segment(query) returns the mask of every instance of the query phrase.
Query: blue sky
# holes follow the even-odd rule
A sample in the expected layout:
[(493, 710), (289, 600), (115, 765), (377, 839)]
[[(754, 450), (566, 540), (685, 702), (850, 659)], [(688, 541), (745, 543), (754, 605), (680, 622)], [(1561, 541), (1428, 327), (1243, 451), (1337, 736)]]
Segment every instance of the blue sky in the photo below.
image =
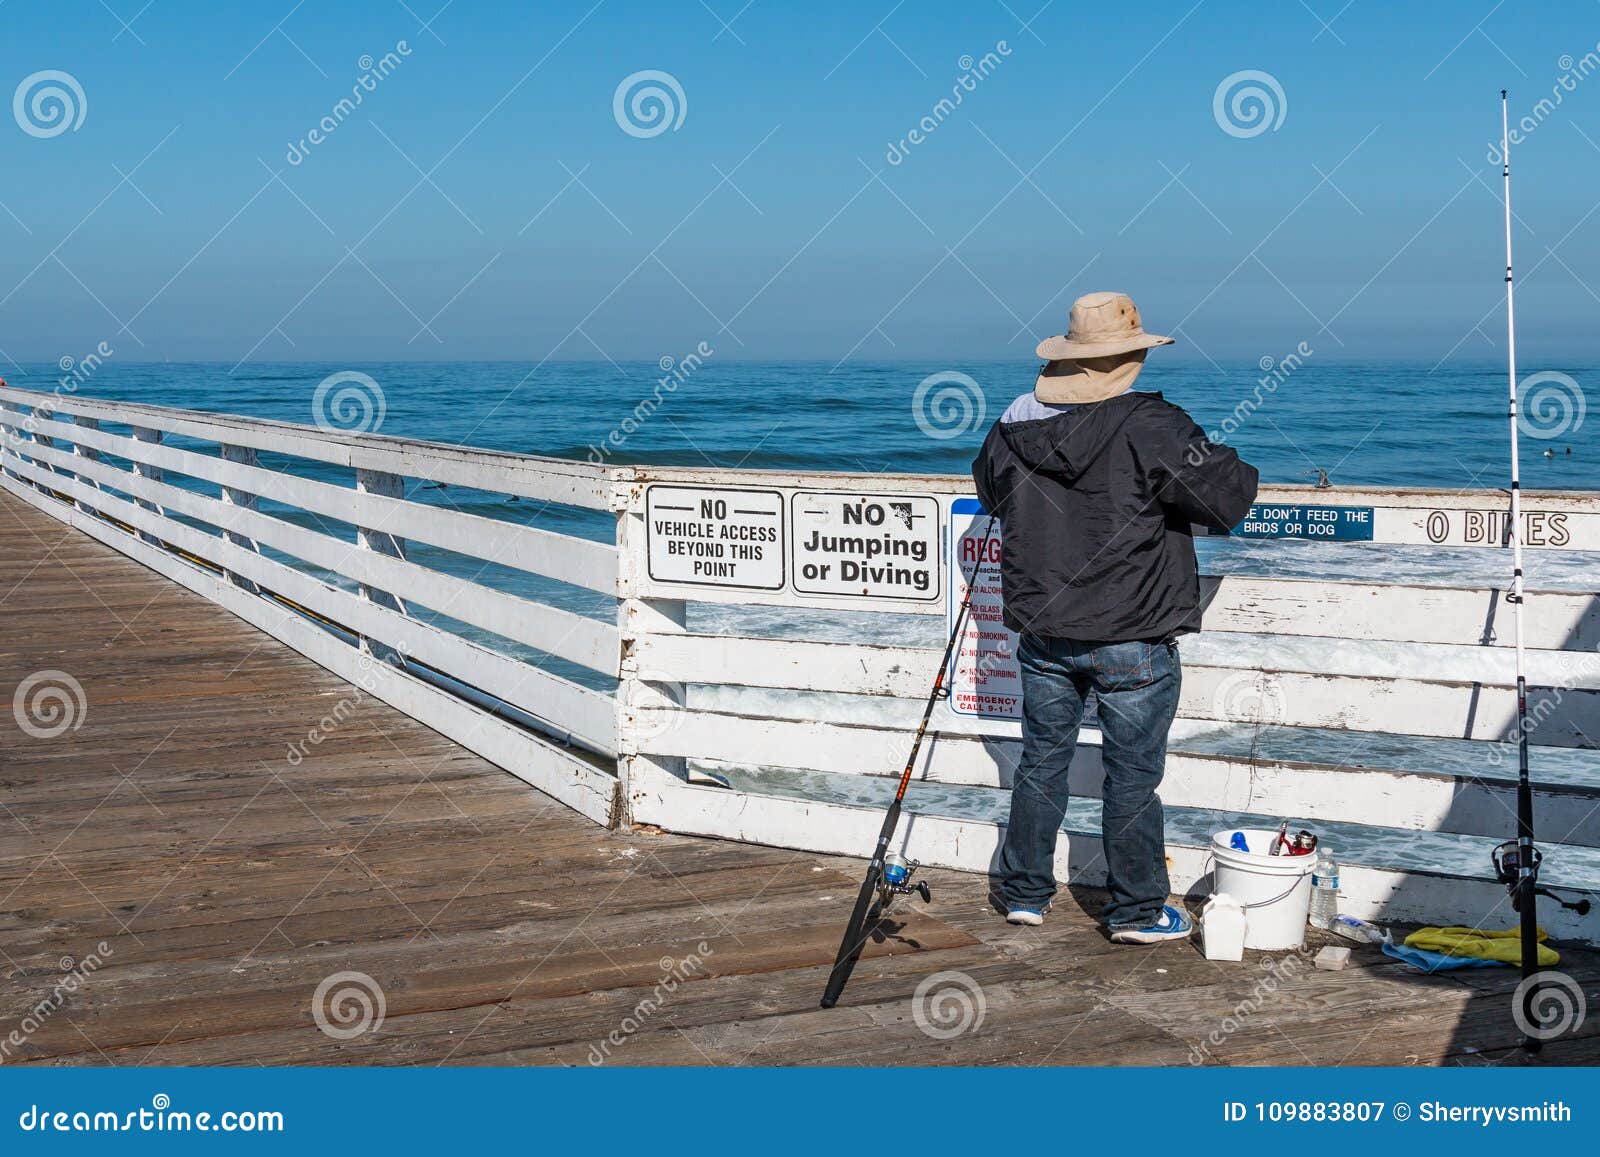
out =
[[(1179, 334), (1174, 357), (1279, 357), (1303, 340), (1325, 358), (1500, 356), (1501, 234), (1497, 167), (1487, 159), (1502, 85), (1537, 125), (1515, 150), (1520, 338), (1542, 360), (1595, 354), (1600, 210), (1600, 75), (1583, 76), (1600, 40), (1600, 5), (1585, 3), (1190, 2), (1089, 6), (1039, 0), (602, 3), (520, 4), (462, 0), (218, 4), (163, 0), (0, 0), (1, 95), (15, 95), (39, 71), (67, 72), (84, 94), (76, 129), (0, 116), (0, 360), (49, 361), (108, 342), (121, 358), (162, 360), (517, 359), (678, 356), (705, 341), (730, 358), (1026, 358), (1079, 292), (1110, 287), (1133, 293), (1151, 328)], [(681, 124), (651, 137), (629, 134), (613, 114), (618, 84), (646, 69), (669, 74), (683, 93)], [(1224, 79), (1247, 70), (1271, 76), (1275, 128), (1219, 123), (1214, 99)], [(298, 164), (287, 156), (387, 52), (398, 61)], [(953, 109), (935, 109), (988, 52), (993, 62)], [(936, 126), (892, 164), (886, 154), (927, 116)]]

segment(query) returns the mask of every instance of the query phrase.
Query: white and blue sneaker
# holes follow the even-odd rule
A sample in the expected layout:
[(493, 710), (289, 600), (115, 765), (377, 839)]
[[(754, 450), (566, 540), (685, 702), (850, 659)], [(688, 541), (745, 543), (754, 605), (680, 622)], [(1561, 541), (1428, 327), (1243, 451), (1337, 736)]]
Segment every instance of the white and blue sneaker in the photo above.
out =
[(1049, 906), (1040, 909), (1021, 907), (1009, 907), (1006, 918), (1007, 922), (1014, 925), (1033, 926), (1040, 926), (1044, 921), (1044, 916)]
[(1151, 944), (1172, 940), (1186, 939), (1191, 935), (1193, 928), (1192, 922), (1176, 907), (1168, 905), (1163, 907), (1160, 917), (1151, 925), (1141, 928), (1120, 928), (1112, 930), (1110, 938), (1115, 943)]

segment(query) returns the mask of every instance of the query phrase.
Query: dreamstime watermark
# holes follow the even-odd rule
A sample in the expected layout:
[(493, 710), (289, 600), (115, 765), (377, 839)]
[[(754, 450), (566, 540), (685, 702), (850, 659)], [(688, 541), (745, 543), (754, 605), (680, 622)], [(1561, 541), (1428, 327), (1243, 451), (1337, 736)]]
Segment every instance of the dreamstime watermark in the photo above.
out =
[(32, 673), (19, 683), (13, 695), (12, 708), (14, 719), (22, 731), (33, 738), (48, 740), (81, 728), (86, 717), (88, 705), (86, 693), (81, 683), (67, 671), (47, 669)]
[(650, 395), (641, 399), (621, 422), (596, 444), (590, 444), (586, 458), (592, 464), (601, 465), (626, 443), (667, 401), (687, 381), (716, 353), (708, 342), (702, 341), (692, 351), (676, 359), (669, 355), (663, 356), (657, 364), (663, 375), (658, 378)]
[[(1262, 375), (1258, 378), (1251, 394), (1240, 399), (1233, 409), (1215, 429), (1207, 432), (1207, 441), (1212, 445), (1224, 445), (1277, 391), (1315, 352), (1307, 342), (1301, 340), (1291, 352), (1276, 359), (1269, 355), (1262, 356), (1257, 363)], [(1186, 453), (1185, 458), (1190, 466), (1200, 466), (1208, 454), (1209, 445), (1194, 445)]]
[(1567, 374), (1556, 371), (1542, 371), (1525, 376), (1518, 384), (1518, 429), (1531, 438), (1543, 440), (1558, 438), (1580, 429), (1586, 416), (1586, 396), (1578, 382)]
[(71, 996), (77, 992), (114, 952), (104, 940), (95, 945), (95, 950), (75, 961), (71, 956), (63, 956), (58, 964), (63, 976), (57, 982), (50, 993), (31, 1007), (5, 1036), (0, 1038), (0, 1064), (20, 1052), (27, 1044), (30, 1037), (39, 1031), (54, 1014), (67, 1004)]
[(684, 684), (673, 682), (658, 682), (651, 680), (651, 684), (659, 693), (651, 696), (648, 704), (638, 703), (629, 704), (630, 727), (629, 734), (642, 752), (648, 752), (650, 743), (663, 737), (682, 726), (689, 713), (686, 703), (687, 689)]
[(400, 669), (404, 668), (409, 648), (408, 644), (402, 641), (393, 648), (383, 645), (381, 654), (363, 650), (358, 664), (363, 673), (353, 686), (356, 694), (342, 696), (328, 713), (322, 716), (307, 732), (305, 739), (288, 744), (285, 759), (292, 766), (298, 766), (318, 747), (354, 715), (362, 700), (374, 691), (379, 665), (384, 664)]
[(349, 1040), (380, 1029), (386, 1017), (386, 995), (378, 981), (364, 972), (349, 970), (336, 972), (324, 978), (316, 987), (311, 1000), (312, 1017), (318, 1028), (326, 1035), (337, 1040)]
[(21, 81), (14, 92), (13, 113), (16, 124), (27, 134), (38, 139), (49, 139), (80, 128), (86, 119), (88, 103), (83, 87), (73, 75), (64, 71), (51, 69), (34, 72)]
[(1240, 671), (1222, 679), (1215, 690), (1212, 699), (1212, 718), (1229, 722), (1265, 725), (1281, 723), (1287, 715), (1287, 701), (1282, 687), (1271, 673), (1263, 671)]
[(591, 1066), (598, 1067), (606, 1063), (613, 1050), (625, 1044), (653, 1018), (682, 983), (704, 971), (706, 960), (715, 953), (707, 942), (700, 941), (693, 952), (681, 958), (663, 956), (659, 962), (661, 976), (650, 993), (641, 999), (611, 1032), (599, 1042), (590, 1046), (588, 1060)]
[(145, 1133), (236, 1132), (285, 1132), (285, 1114), (276, 1110), (235, 1110), (207, 1111), (173, 1110), (171, 1096), (159, 1092), (151, 1098), (151, 1107), (120, 1112), (101, 1109), (82, 1110), (56, 1109), (32, 1104), (18, 1116), (18, 1126), (23, 1132), (58, 1133), (141, 1132)]
[(898, 166), (906, 160), (912, 149), (924, 142), (947, 120), (964, 101), (966, 96), (976, 91), (982, 81), (988, 78), (1013, 51), (1007, 41), (1003, 39), (997, 41), (994, 48), (976, 60), (971, 54), (963, 54), (957, 62), (960, 73), (951, 85), (950, 96), (940, 98), (906, 135), (889, 143), (884, 157), (891, 166)]
[(291, 166), (298, 166), (306, 160), (312, 149), (324, 142), (362, 105), (367, 95), (373, 93), (413, 52), (407, 41), (403, 39), (397, 41), (393, 49), (376, 59), (370, 54), (363, 54), (357, 62), (360, 73), (351, 87), (350, 96), (340, 98), (305, 136), (288, 144), (285, 158)]
[(1200, 1066), (1263, 1009), (1280, 988), (1306, 969), (1314, 967), (1312, 949), (1303, 946), (1288, 956), (1262, 960), (1259, 966), (1264, 972), (1252, 986), (1250, 993), (1238, 1002), (1230, 1014), (1199, 1043), (1191, 1047), (1188, 1059), (1192, 1066)]
[(88, 353), (76, 358), (70, 355), (64, 355), (57, 362), (62, 375), (59, 379), (53, 394), (76, 392), (78, 386), (90, 379), (115, 352), (108, 342), (101, 341)]
[(1504, 735), (1487, 749), (1488, 763), (1497, 767), (1517, 757), (1524, 733), (1530, 738), (1553, 716), (1564, 701), (1566, 694), (1581, 686), (1589, 687), (1600, 668), (1600, 652), (1586, 652), (1575, 661), (1573, 653), (1564, 653), (1560, 659), (1571, 664), (1571, 668), (1549, 687), (1529, 691), (1526, 711), (1520, 714)]
[(924, 1034), (936, 1040), (950, 1040), (981, 1028), (987, 1009), (986, 996), (982, 987), (974, 978), (964, 972), (951, 970), (936, 973), (924, 978), (917, 986), (911, 999), (913, 1021)]
[[(76, 358), (70, 355), (63, 355), (57, 362), (61, 374), (51, 392), (51, 397), (58, 398), (65, 394), (75, 393), (78, 387), (90, 379), (115, 352), (106, 341), (102, 341), (88, 353)], [(31, 437), (38, 433), (39, 410), (50, 410), (48, 406), (33, 406), (19, 425), (5, 424), (6, 433), (13, 445), (20, 445), (24, 431)]]
[[(1550, 95), (1537, 101), (1529, 111), (1508, 126), (1507, 137), (1511, 145), (1520, 145), (1562, 105), (1565, 95), (1575, 92), (1579, 85), (1591, 75), (1600, 70), (1600, 42), (1594, 48), (1575, 60), (1571, 54), (1561, 54), (1556, 63), (1561, 72), (1551, 87)], [(1487, 145), (1486, 160), (1495, 165), (1502, 165), (1505, 159), (1500, 142), (1491, 140)]]
[(982, 426), (988, 413), (984, 391), (972, 377), (960, 371), (946, 370), (929, 375), (920, 382), (914, 391), (912, 405), (914, 421), (921, 432), (929, 438), (942, 441), (960, 437)]
[(616, 87), (613, 97), (613, 115), (618, 127), (631, 136), (641, 139), (653, 138), (682, 127), (687, 113), (687, 98), (682, 86), (674, 75), (660, 70), (650, 69), (635, 72), (624, 78)]
[(386, 399), (383, 389), (373, 377), (360, 371), (348, 370), (329, 375), (320, 382), (313, 393), (312, 414), (315, 425), (328, 432), (343, 433), (375, 433), (380, 429), (386, 414)]
[(1231, 136), (1242, 139), (1249, 139), (1281, 127), (1287, 115), (1287, 98), (1281, 83), (1271, 74), (1261, 70), (1247, 69), (1228, 74), (1216, 87), (1213, 98), (1213, 115), (1218, 127)]
[(1512, 995), (1512, 1015), (1517, 1027), (1528, 1037), (1544, 1042), (1578, 1030), (1585, 1021), (1587, 1010), (1586, 995), (1578, 982), (1564, 971), (1542, 970), (1521, 980)]

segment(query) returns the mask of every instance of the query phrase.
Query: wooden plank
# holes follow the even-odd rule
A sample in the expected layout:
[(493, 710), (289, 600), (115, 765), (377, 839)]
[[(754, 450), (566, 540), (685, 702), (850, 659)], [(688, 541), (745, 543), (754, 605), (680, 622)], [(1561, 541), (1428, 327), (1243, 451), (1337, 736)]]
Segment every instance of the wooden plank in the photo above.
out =
[[(405, 963), (372, 973), (384, 990), (388, 1009), (395, 1015), (522, 997), (578, 996), (597, 987), (612, 988), (653, 983), (663, 972), (661, 960), (698, 959), (693, 976), (748, 975), (801, 965), (830, 965), (838, 939), (837, 922), (774, 931), (747, 939), (729, 934), (627, 945), (611, 945), (541, 957), (521, 955), (485, 962), (472, 951), (442, 958), (426, 943), (410, 951), (412, 958), (424, 953), (434, 957), (428, 969)], [(339, 970), (340, 958), (329, 955), (282, 969), (266, 968), (236, 979), (233, 991), (217, 991), (215, 976), (200, 977), (201, 984), (153, 985), (149, 998), (114, 999), (112, 974), (100, 974), (69, 1024), (50, 1019), (28, 1041), (24, 1055), (53, 1056), (165, 1040), (186, 1040), (216, 1034), (218, 1028), (238, 1032), (314, 1024), (310, 996), (320, 981)], [(867, 946), (867, 955), (916, 952), (971, 943), (969, 938), (930, 918), (912, 915), (897, 935)]]
[[(1425, 678), (1436, 674), (1429, 664), (1436, 657), (1455, 671), (1472, 664), (1478, 679), (1514, 687), (1514, 674), (1503, 651), (1493, 653), (1493, 663), (1480, 657), (1486, 636), (1490, 647), (1509, 648), (1514, 642), (1499, 604), (1504, 592), (1465, 589), (1227, 578), (1205, 580), (1213, 595), (1205, 613), (1205, 630), (1348, 640), (1389, 641), (1440, 645), (1405, 649), (1407, 671)], [(634, 650), (644, 677), (689, 683), (706, 683), (923, 699), (936, 670), (943, 648), (810, 641), (803, 639), (686, 633), (641, 637)], [(1600, 642), (1600, 597), (1558, 592), (1532, 593), (1527, 604), (1527, 638), (1534, 665), (1564, 676), (1571, 687), (1600, 688), (1600, 665), (1573, 665), (1555, 653), (1563, 650), (1592, 652)]]
[[(1481, 664), (1472, 682), (1429, 674), (1427, 650), (1456, 671), (1469, 665), (1449, 647), (1419, 647), (1413, 674), (1397, 675), (1402, 666), (1372, 674), (1249, 667), (1186, 663), (1177, 717), (1187, 720), (1325, 728), (1438, 738), (1504, 740), (1516, 735), (1517, 699), (1509, 656), (1497, 653), (1507, 663)], [(917, 648), (693, 635), (647, 635), (633, 645), (646, 679), (666, 679), (670, 671), (678, 682), (805, 690), (920, 701), (927, 696), (941, 651)], [(1539, 684), (1539, 658), (1555, 653), (1537, 653), (1528, 693), (1538, 727), (1533, 741), (1555, 747), (1593, 747), (1600, 723), (1600, 663), (1580, 664), (1563, 673), (1563, 683)], [(1019, 738), (1018, 723), (940, 711), (935, 726), (950, 734)], [(902, 708), (908, 731), (918, 714)]]
[[(678, 988), (662, 1002), (653, 985), (598, 990), (582, 997), (524, 998), (387, 1018), (380, 1030), (339, 1042), (309, 1028), (279, 1029), (108, 1051), (105, 1058), (84, 1052), (54, 1062), (68, 1064), (212, 1065), (448, 1064), (515, 1063), (514, 1056), (553, 1046), (581, 1045), (579, 1064), (592, 1065), (591, 1045), (602, 1063), (626, 1064), (631, 1046), (649, 1035), (678, 1040), (676, 1063), (694, 1065), (718, 1063), (682, 1036), (681, 1032), (770, 1011), (814, 1008), (826, 969), (809, 968), (700, 979)], [(932, 965), (961, 969), (980, 983), (992, 983), (1018, 974), (1018, 966), (985, 946), (864, 958), (852, 978), (850, 992), (854, 1003), (903, 1001)], [(641, 1023), (640, 1010), (660, 1000), (659, 1015), (642, 1017), (642, 1029), (611, 1045), (607, 1039), (625, 1023)]]
[[(373, 552), (267, 515), (96, 463), (78, 467), (96, 480), (133, 495), (144, 505), (159, 503), (164, 507), (269, 546), (357, 582), (388, 590), (464, 622), (610, 675), (617, 672), (619, 642), (615, 626), (475, 583), (404, 560)], [(101, 506), (117, 500), (88, 486), (74, 490), (72, 479), (49, 479), (47, 469), (18, 461), (14, 468), (21, 476)]]
[[(1228, 1064), (1315, 1065), (1442, 1064), (1449, 1058), (1516, 1046), (1524, 1036), (1512, 1018), (1509, 1000), (1486, 997), (1452, 980), (1403, 970), (1320, 972), (1308, 962), (1291, 961), (1275, 970), (1242, 977), (1216, 990), (1190, 989), (1184, 1001), (1152, 1001), (1118, 993), (1107, 997), (1108, 1002), (1157, 1027), (1195, 1042), (1202, 1053)], [(1600, 1034), (1600, 1025), (1590, 1024), (1577, 1032), (1588, 1038)]]
[[(935, 494), (950, 496), (970, 496), (973, 492), (969, 476), (895, 473), (809, 472), (762, 469), (731, 469), (719, 467), (641, 465), (633, 470), (635, 483), (700, 484), (788, 489), (827, 489), (873, 493)], [(1501, 489), (1459, 489), (1416, 487), (1319, 486), (1267, 483), (1260, 488), (1256, 505), (1369, 506), (1407, 510), (1477, 511), (1504, 508), (1509, 496)], [(1523, 490), (1524, 506), (1576, 514), (1600, 514), (1600, 498), (1583, 492)]]
[[(245, 960), (299, 946), (336, 947), (364, 952), (376, 944), (433, 941), (492, 932), (514, 924), (519, 931), (545, 928), (540, 944), (547, 946), (576, 931), (578, 943), (585, 943), (579, 922), (588, 912), (570, 902), (575, 882), (566, 875), (519, 882), (495, 875), (455, 885), (454, 893), (398, 882), (385, 889), (382, 880), (365, 875), (365, 888), (318, 889), (285, 916), (286, 902), (240, 913), (234, 906), (212, 906), (200, 919), (141, 914), (128, 933), (104, 931), (105, 913), (87, 902), (73, 907), (65, 895), (48, 901), (55, 920), (20, 930), (7, 950), (17, 965), (47, 975), (58, 968), (50, 952), (66, 941), (89, 942), (106, 935), (115, 950), (118, 968), (184, 962), (203, 971), (208, 960)], [(620, 921), (668, 907), (680, 921), (687, 906), (698, 916), (729, 911), (742, 918), (755, 896), (748, 879), (749, 851), (731, 848), (658, 880), (639, 873), (640, 863), (616, 857), (585, 864), (581, 884), (608, 896), (606, 917)], [(827, 917), (830, 902), (817, 899), (826, 885), (835, 895), (847, 894), (851, 885), (841, 875), (805, 875), (775, 884), (761, 895), (797, 920)], [(0, 1000), (27, 990), (28, 979), (10, 976), (0, 983)], [(572, 867), (585, 860), (577, 845), (553, 846)], [(471, 854), (493, 858), (486, 848), (472, 844)]]
[[(1353, 736), (1345, 749), (1329, 748), (1326, 763), (1273, 757), (1269, 751), (1250, 751), (1235, 755), (1189, 752), (1175, 735), (1166, 760), (1162, 797), (1173, 805), (1341, 821), (1402, 830), (1446, 831), (1477, 835), (1502, 835), (1515, 812), (1513, 764), (1501, 762), (1502, 775), (1490, 779), (1487, 762), (1459, 775), (1410, 769), (1401, 757), (1390, 767), (1359, 761), (1361, 739)], [(649, 749), (718, 764), (770, 766), (855, 775), (897, 776), (910, 744), (910, 730), (666, 709), (642, 718)], [(914, 774), (918, 782), (1011, 789), (1021, 752), (1020, 739), (1006, 736), (975, 737), (937, 731), (920, 752)], [(1553, 749), (1535, 748), (1535, 804), (1543, 821), (1567, 843), (1600, 844), (1600, 787), (1564, 784), (1541, 776), (1539, 754)], [(1099, 799), (1104, 772), (1098, 738), (1079, 744), (1069, 773), (1075, 796)], [(1501, 752), (1501, 760), (1514, 759), (1514, 752)]]
[[(1204, 630), (1293, 635), (1320, 635), (1350, 639), (1513, 647), (1510, 612), (1505, 589), (1209, 576), (1201, 580)], [(1591, 652), (1600, 646), (1600, 595), (1582, 593), (1530, 590), (1524, 607), (1527, 648)]]
[[(1515, 688), (1515, 672), (1504, 649), (1485, 654), (1476, 633), (1449, 634), (1456, 627), (1435, 604), (1477, 602), (1478, 592), (1428, 587), (1362, 587), (1375, 602), (1360, 619), (1345, 616), (1350, 603), (1340, 583), (1297, 583), (1290, 578), (1257, 585), (1278, 593), (1286, 617), (1214, 615), (1218, 602), (1206, 614), (1206, 629), (1244, 634), (1273, 634), (1324, 639), (1417, 642), (1379, 666), (1329, 668), (1325, 661), (1299, 669), (1299, 674), (1451, 680), (1450, 672), (1471, 671), (1475, 682)], [(942, 648), (687, 633), (641, 636), (633, 649), (644, 678), (678, 682), (878, 696), (923, 701), (938, 669)], [(1589, 651), (1590, 607), (1600, 608), (1600, 601), (1586, 595), (1530, 594), (1530, 636), (1568, 649)], [(1600, 689), (1600, 664), (1576, 662), (1556, 651), (1530, 647), (1531, 679), (1558, 674), (1564, 688)], [(1235, 672), (1264, 668), (1272, 674), (1297, 671), (1291, 654), (1277, 662), (1263, 649), (1260, 662), (1213, 667), (1216, 671)], [(1220, 641), (1206, 634), (1207, 649), (1218, 654)], [(1495, 634), (1494, 645), (1509, 648), (1510, 638)], [(1430, 629), (1405, 629), (1404, 623), (1427, 623)], [(1188, 662), (1185, 671), (1198, 671), (1209, 664)], [(1479, 612), (1474, 632), (1482, 632), (1483, 616)], [(1406, 635), (1429, 635), (1429, 639), (1405, 640)], [(1242, 598), (1223, 610), (1245, 606)]]
[[(630, 805), (635, 821), (657, 825), (671, 832), (705, 835), (814, 852), (850, 854), (872, 846), (882, 819), (882, 808), (767, 795), (692, 785), (645, 769), (630, 788)], [(1505, 891), (1495, 880), (1363, 866), (1346, 861), (1341, 864), (1341, 910), (1365, 919), (1416, 923), (1473, 922), (1506, 907)], [(997, 819), (957, 818), (922, 811), (902, 823), (895, 850), (922, 863), (988, 874), (996, 868), (1001, 828)], [(1104, 867), (1098, 835), (1062, 831), (1053, 868), (1058, 879), (1089, 886), (1104, 884)], [(1208, 848), (1167, 841), (1168, 867), (1175, 893), (1207, 894), (1212, 865)], [(1600, 913), (1583, 917), (1545, 905), (1540, 917), (1553, 936), (1592, 943), (1600, 939)], [(1002, 814), (1003, 797), (996, 801), (995, 813)]]
[(451, 551), (609, 594), (616, 593), (616, 551), (613, 545), (465, 512), (324, 482), (196, 452), (128, 438), (59, 421), (43, 421), (38, 427), (60, 438), (139, 463), (201, 479), (358, 526), (377, 527), (404, 538), (415, 539)]
[(299, 424), (138, 404), (52, 395), (7, 387), (0, 389), (0, 402), (23, 407), (48, 404), (59, 411), (118, 423), (138, 425), (208, 441), (233, 444), (355, 468), (376, 469), (411, 477), (601, 510), (610, 509), (612, 479), (629, 473), (571, 460), (493, 451), (383, 435), (328, 431)]
[[(1355, 508), (1370, 531), (1372, 543), (1394, 545), (1501, 548), (1508, 499), (1502, 492), (1403, 488), (1327, 488), (1266, 486), (1258, 496), (1257, 509), (1276, 505)], [(628, 519), (642, 518), (646, 491), (653, 484), (775, 490), (787, 504), (795, 493), (820, 489), (908, 497), (937, 496), (946, 511), (953, 498), (972, 495), (971, 480), (958, 476), (816, 474), (776, 471), (638, 467), (628, 494)], [(948, 612), (939, 599), (923, 603), (885, 598), (809, 595), (796, 591), (792, 580), (779, 589), (763, 590), (654, 580), (644, 575), (636, 593), (655, 597), (815, 609), (821, 608), (944, 616)], [(1600, 502), (1592, 495), (1555, 492), (1524, 493), (1524, 543), (1532, 549), (1600, 552)], [(1194, 533), (1203, 536), (1217, 533), (1197, 526)]]
[[(876, 1005), (858, 1005), (847, 990), (846, 1000), (832, 1010), (810, 1009), (727, 1022), (678, 1032), (706, 1063), (721, 1065), (844, 1065), (875, 1068), (924, 1065), (1069, 1064), (1091, 1063), (1110, 1066), (1161, 1066), (1185, 1064), (1189, 1049), (1180, 1039), (1106, 1003), (1080, 996), (1060, 981), (1048, 980), (976, 982), (982, 998), (982, 1019), (956, 1020), (951, 1027), (970, 1022), (973, 1027), (944, 1039), (929, 1035), (917, 1020), (914, 999), (908, 995)], [(634, 1065), (697, 1063), (684, 1058), (684, 1041), (656, 1031), (641, 1035), (615, 1050), (604, 1063)], [(522, 1049), (475, 1058), (478, 1064), (593, 1064), (590, 1041), (546, 1049)]]
[[(175, 521), (150, 515), (139, 506), (103, 493), (93, 499), (102, 512), (159, 537), (189, 553), (212, 561), (230, 574), (239, 575), (366, 638), (372, 638), (551, 723), (557, 732), (575, 735), (599, 753), (614, 757), (616, 753), (616, 723), (613, 698), (537, 667), (509, 657), (414, 618), (377, 600), (363, 599), (267, 557), (228, 538), (221, 539)], [(69, 494), (82, 494), (81, 483), (61, 483)]]

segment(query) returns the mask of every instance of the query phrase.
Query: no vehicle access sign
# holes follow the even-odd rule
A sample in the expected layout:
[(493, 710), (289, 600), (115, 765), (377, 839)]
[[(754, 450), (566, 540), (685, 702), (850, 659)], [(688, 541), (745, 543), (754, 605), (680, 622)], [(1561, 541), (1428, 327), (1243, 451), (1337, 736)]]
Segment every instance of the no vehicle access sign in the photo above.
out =
[(783, 495), (778, 491), (688, 486), (650, 486), (646, 492), (646, 552), (649, 577), (656, 582), (777, 590), (784, 585)]

